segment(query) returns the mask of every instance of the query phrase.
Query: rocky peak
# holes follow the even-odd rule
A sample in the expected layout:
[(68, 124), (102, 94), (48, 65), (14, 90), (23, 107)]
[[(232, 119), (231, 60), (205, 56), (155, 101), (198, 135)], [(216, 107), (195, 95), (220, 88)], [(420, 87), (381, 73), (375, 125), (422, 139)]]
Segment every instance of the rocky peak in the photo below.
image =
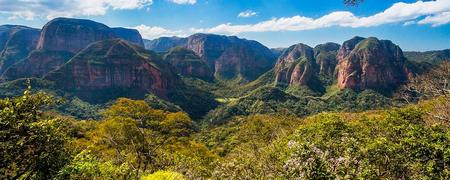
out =
[(205, 62), (191, 50), (184, 48), (180, 47), (176, 47), (171, 49), (168, 53), (164, 55), (164, 60), (168, 62), (174, 66), (177, 70), (177, 72), (184, 76), (189, 76), (198, 78), (206, 80), (210, 80), (213, 79), (213, 75), (208, 66), (206, 62)]
[(261, 44), (255, 41), (237, 38), (236, 36), (225, 36), (210, 34), (202, 34), (198, 33), (188, 37), (187, 43), (186, 47), (193, 51), (205, 61), (213, 71), (216, 78), (229, 80), (230, 79), (238, 78), (244, 81), (248, 81), (253, 80), (265, 72), (272, 68), (275, 58), (275, 57), (269, 49)]
[(315, 72), (316, 65), (314, 59), (314, 52), (312, 48), (304, 44), (300, 43), (292, 46), (285, 50), (279, 57), (275, 67), (275, 72), (276, 78), (275, 83), (279, 86), (292, 86), (290, 85), (299, 86), (303, 86), (308, 85), (311, 81)]
[(165, 62), (155, 54), (121, 39), (114, 39), (96, 42), (79, 53), (68, 62), (58, 69), (49, 73), (44, 78), (55, 82), (57, 86), (67, 91), (72, 92), (84, 100), (96, 102), (104, 102), (119, 97), (143, 98), (146, 93), (150, 92), (166, 99), (169, 90), (174, 88), (181, 83), (178, 77), (169, 64)]
[(26, 57), (29, 53), (31, 51), (35, 49), (37, 41), (39, 37), (39, 33), (40, 33), (39, 29), (36, 29), (23, 26), (11, 25), (6, 25), (4, 26), (0, 26), (0, 74), (1, 74), (12, 65)]
[(133, 29), (130, 29), (118, 27), (116, 28), (112, 28), (113, 32), (119, 37), (123, 39), (136, 44), (140, 46), (144, 47), (144, 43), (141, 35), (137, 30)]
[(337, 57), (341, 58), (348, 55), (355, 47), (358, 43), (364, 40), (365, 38), (357, 36), (356, 36), (352, 38), (351, 39), (344, 42), (338, 52)]
[[(401, 49), (390, 41), (386, 40), (379, 40), (371, 36), (370, 38), (364, 39), (355, 44), (352, 40), (348, 44), (344, 44), (339, 51), (340, 55), (338, 55), (338, 65), (337, 69), (338, 73), (338, 86), (341, 88), (348, 88), (356, 90), (372, 89), (376, 90), (387, 91), (394, 89), (406, 81), (407, 73), (405, 66), (405, 58)], [(346, 53), (340, 53), (345, 51)]]
[(117, 36), (112, 29), (105, 25), (100, 23), (89, 20), (80, 19), (62, 18), (56, 18), (47, 23), (43, 28), (37, 45), (37, 49), (41, 50), (60, 51), (65, 51), (75, 53), (86, 47), (90, 44), (97, 41), (108, 39), (116, 38)]
[(326, 44), (321, 44), (316, 46), (314, 49), (314, 55), (316, 62), (316, 63), (319, 67), (319, 74), (323, 76), (327, 76), (324, 78), (333, 79), (334, 75), (334, 72), (336, 67), (337, 61), (336, 57), (339, 49), (340, 49), (340, 45), (335, 43), (324, 43)]

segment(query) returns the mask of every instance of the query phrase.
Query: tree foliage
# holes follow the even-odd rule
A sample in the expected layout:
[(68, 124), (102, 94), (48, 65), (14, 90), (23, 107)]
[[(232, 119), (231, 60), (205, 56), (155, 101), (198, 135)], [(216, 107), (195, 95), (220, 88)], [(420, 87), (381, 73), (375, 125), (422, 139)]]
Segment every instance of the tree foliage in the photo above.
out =
[(23, 96), (11, 99), (0, 99), (0, 151), (2, 152), (0, 172), (0, 178), (12, 179), (27, 178), (34, 178), (43, 179), (51, 177), (56, 174), (61, 167), (67, 162), (69, 156), (65, 149), (65, 145), (68, 139), (64, 123), (64, 119), (44, 113), (45, 109), (52, 106), (56, 103), (52, 97), (42, 93), (32, 94), (30, 89), (24, 92)]

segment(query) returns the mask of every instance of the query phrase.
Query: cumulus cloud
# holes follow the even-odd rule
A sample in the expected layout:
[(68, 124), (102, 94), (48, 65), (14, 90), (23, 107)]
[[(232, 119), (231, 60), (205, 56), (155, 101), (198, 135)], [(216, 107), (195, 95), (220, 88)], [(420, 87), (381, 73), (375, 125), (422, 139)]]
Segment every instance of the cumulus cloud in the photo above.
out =
[(196, 0), (168, 0), (170, 1), (177, 4), (195, 4), (196, 2)]
[(136, 29), (139, 31), (143, 38), (148, 39), (155, 39), (161, 37), (168, 37), (173, 36), (184, 37), (188, 35), (182, 31), (175, 31), (166, 29), (161, 27), (154, 26), (138, 25), (140, 26), (133, 27), (131, 28)]
[(258, 13), (251, 10), (245, 10), (247, 11), (240, 12), (238, 15), (238, 17), (242, 17), (245, 18), (254, 16), (258, 15), (256, 14)]
[(449, 23), (450, 0), (437, 0), (435, 1), (426, 1), (428, 2), (419, 1), (412, 3), (396, 3), (382, 12), (366, 17), (359, 17), (348, 11), (337, 11), (315, 19), (309, 17), (299, 16), (276, 18), (254, 24), (235, 25), (230, 23), (221, 24), (211, 28), (197, 29), (193, 29), (194, 32), (221, 33), (228, 34), (237, 34), (247, 32), (289, 31), (295, 31), (308, 30), (331, 27), (334, 26), (358, 28), (359, 27), (370, 27), (393, 23), (402, 23), (407, 22), (408, 25), (418, 19), (418, 24), (430, 24), (433, 26), (437, 26)]

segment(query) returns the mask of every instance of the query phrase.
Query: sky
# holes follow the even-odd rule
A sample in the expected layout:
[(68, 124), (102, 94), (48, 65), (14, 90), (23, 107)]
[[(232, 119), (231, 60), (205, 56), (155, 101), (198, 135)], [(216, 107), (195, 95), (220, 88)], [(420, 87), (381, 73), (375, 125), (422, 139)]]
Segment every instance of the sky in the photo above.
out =
[(68, 17), (88, 19), (103, 23), (112, 27), (126, 27), (138, 29), (143, 37), (147, 39), (153, 39), (164, 36), (179, 36), (183, 37), (196, 33), (210, 33), (228, 35), (235, 35), (242, 38), (256, 40), (269, 47), (288, 47), (293, 44), (304, 43), (313, 46), (327, 42), (341, 43), (355, 36), (372, 37), (391, 40), (406, 51), (421, 51), (446, 49), (450, 48), (450, 0), (419, 1), (415, 0), (366, 0), (358, 6), (345, 6), (342, 0), (0, 0), (0, 24), (16, 24), (39, 28), (55, 17)]

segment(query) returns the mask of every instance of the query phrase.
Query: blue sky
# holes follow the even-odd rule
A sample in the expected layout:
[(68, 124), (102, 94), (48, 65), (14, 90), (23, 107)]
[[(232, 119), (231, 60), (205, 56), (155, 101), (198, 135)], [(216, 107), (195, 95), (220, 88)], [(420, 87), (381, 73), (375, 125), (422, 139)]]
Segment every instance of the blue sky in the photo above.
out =
[(373, 36), (383, 39), (388, 39), (399, 45), (405, 50), (433, 50), (450, 48), (450, 0), (425, 1), (405, 0), (400, 1), (388, 0), (367, 0), (359, 6), (351, 7), (345, 6), (341, 0), (88, 0), (0, 0), (0, 24), (20, 24), (40, 28), (50, 19), (60, 16), (91, 19), (113, 27), (117, 26), (137, 28), (143, 36), (150, 39), (162, 36), (185, 36), (198, 32), (233, 35), (244, 38), (257, 40), (269, 47), (286, 47), (298, 43), (304, 43), (312, 46), (326, 42), (335, 42), (340, 43), (354, 36)]

